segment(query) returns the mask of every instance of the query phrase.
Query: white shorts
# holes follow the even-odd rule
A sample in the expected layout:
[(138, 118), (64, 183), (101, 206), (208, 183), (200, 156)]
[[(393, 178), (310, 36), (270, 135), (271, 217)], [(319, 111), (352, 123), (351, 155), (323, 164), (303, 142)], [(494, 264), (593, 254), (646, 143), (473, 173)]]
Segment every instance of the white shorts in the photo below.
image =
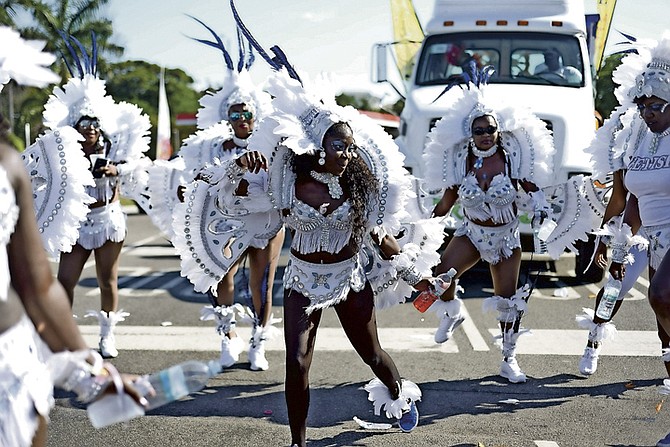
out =
[(104, 206), (91, 209), (87, 215), (79, 230), (79, 237), (77, 243), (87, 250), (99, 249), (106, 241), (121, 242), (125, 239), (127, 230), (126, 221), (126, 216), (119, 201), (115, 201)]
[(515, 249), (521, 247), (520, 236), (518, 228), (518, 218), (504, 225), (491, 227), (479, 225), (466, 218), (464, 218), (460, 227), (455, 231), (454, 236), (467, 236), (480, 254), (481, 259), (491, 264), (496, 264), (501, 260), (510, 257)]
[(655, 270), (658, 268), (663, 258), (670, 248), (670, 224), (664, 224), (666, 225), (648, 226), (644, 226), (644, 233), (649, 242), (649, 266)]
[(290, 254), (283, 278), (284, 289), (293, 289), (310, 299), (310, 304), (306, 309), (306, 313), (310, 314), (315, 310), (333, 306), (346, 299), (351, 290), (358, 292), (364, 289), (367, 279), (363, 267), (358, 256), (337, 263), (327, 264), (314, 264), (299, 259)]
[(36, 332), (32, 322), (25, 315), (18, 323), (0, 335), (0, 445), (17, 447), (30, 446), (38, 426), (38, 414), (46, 418), (54, 404), (53, 393), (53, 383), (43, 360), (43, 355), (48, 350)]

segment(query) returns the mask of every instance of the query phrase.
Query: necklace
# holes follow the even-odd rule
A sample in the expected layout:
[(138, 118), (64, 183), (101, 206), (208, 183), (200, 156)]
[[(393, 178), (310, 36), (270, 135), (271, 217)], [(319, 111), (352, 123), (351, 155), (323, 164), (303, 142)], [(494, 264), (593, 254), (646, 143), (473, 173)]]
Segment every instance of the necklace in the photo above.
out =
[(650, 155), (655, 155), (657, 151), (660, 139), (668, 135), (670, 135), (670, 128), (663, 131), (665, 132), (659, 133), (653, 133), (652, 139), (649, 150)]
[(339, 177), (329, 173), (323, 173), (312, 170), (310, 173), (311, 177), (319, 182), (324, 184), (328, 186), (329, 195), (334, 199), (339, 199), (343, 195), (343, 191), (339, 182)]
[(248, 145), (248, 139), (246, 139), (238, 138), (237, 136), (233, 135), (232, 139), (234, 144), (238, 147), (241, 148), (246, 148)]
[(497, 146), (493, 146), (487, 150), (482, 151), (473, 145), (472, 150), (473, 153), (477, 158), (474, 164), (475, 169), (480, 169), (483, 164), (483, 159), (491, 156), (497, 152)]

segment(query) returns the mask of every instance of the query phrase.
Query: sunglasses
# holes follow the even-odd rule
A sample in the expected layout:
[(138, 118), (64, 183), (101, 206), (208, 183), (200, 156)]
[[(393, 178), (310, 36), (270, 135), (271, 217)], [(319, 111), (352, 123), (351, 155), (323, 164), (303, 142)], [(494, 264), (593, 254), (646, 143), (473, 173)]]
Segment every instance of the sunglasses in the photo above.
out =
[(649, 110), (655, 113), (664, 113), (666, 109), (670, 103), (666, 102), (664, 103), (654, 103), (646, 105), (641, 103), (637, 104), (637, 108), (640, 114), (644, 114), (645, 110)]
[(82, 118), (76, 125), (76, 127), (83, 129), (91, 127), (95, 129), (100, 129), (100, 125), (98, 119), (92, 118)]
[(497, 132), (498, 128), (495, 126), (489, 126), (484, 128), (480, 127), (474, 127), (472, 131), (473, 135), (477, 136), (481, 136), (485, 134), (492, 135), (496, 132)]
[(253, 114), (253, 113), (249, 111), (245, 111), (243, 112), (233, 112), (229, 114), (229, 119), (234, 122), (239, 120), (243, 118), (248, 121), (252, 119), (254, 115)]
[(352, 153), (356, 152), (358, 150), (358, 146), (354, 143), (352, 143), (347, 146), (345, 142), (341, 140), (335, 140), (330, 143), (332, 149), (337, 152), (341, 152)]

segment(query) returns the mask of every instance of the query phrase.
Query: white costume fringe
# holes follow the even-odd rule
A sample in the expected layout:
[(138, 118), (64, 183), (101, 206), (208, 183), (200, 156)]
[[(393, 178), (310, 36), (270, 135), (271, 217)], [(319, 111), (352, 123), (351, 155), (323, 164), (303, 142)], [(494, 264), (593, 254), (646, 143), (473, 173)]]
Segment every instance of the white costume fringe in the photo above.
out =
[(400, 396), (396, 399), (392, 399), (389, 389), (377, 377), (364, 386), (365, 391), (369, 392), (368, 400), (373, 402), (375, 415), (380, 415), (383, 407), (387, 418), (391, 418), (400, 419), (404, 411), (408, 411), (410, 407), (408, 400), (414, 402), (421, 400), (422, 394), (418, 386), (414, 383), (408, 380), (402, 380)]
[(589, 341), (596, 342), (600, 342), (604, 340), (611, 340), (615, 338), (617, 334), (616, 326), (610, 322), (599, 324), (594, 323), (594, 309), (582, 308), (582, 314), (578, 314), (575, 318), (577, 324), (581, 328), (589, 330)]
[(219, 335), (223, 337), (235, 328), (236, 322), (235, 316), (244, 313), (244, 308), (240, 303), (236, 303), (230, 306), (217, 306), (215, 307), (210, 305), (204, 306), (201, 310), (200, 321), (206, 321), (215, 320), (217, 325), (216, 330)]

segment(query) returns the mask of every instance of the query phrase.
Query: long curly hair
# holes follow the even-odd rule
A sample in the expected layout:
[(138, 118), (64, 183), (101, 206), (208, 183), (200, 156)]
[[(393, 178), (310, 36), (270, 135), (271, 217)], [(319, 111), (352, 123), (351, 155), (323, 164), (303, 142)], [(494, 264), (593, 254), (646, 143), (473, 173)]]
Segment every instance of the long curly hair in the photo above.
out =
[[(374, 200), (378, 196), (379, 186), (377, 180), (361, 157), (353, 157), (341, 177), (341, 184), (350, 201), (352, 216), (352, 239), (355, 250), (359, 249), (368, 226), (369, 215), (373, 208)], [(309, 172), (317, 165), (318, 155), (305, 154), (292, 157), (292, 169), (298, 178), (305, 176), (309, 176)], [(330, 127), (324, 135), (324, 139), (327, 137), (342, 138), (352, 135), (352, 130), (346, 122), (339, 122)]]

